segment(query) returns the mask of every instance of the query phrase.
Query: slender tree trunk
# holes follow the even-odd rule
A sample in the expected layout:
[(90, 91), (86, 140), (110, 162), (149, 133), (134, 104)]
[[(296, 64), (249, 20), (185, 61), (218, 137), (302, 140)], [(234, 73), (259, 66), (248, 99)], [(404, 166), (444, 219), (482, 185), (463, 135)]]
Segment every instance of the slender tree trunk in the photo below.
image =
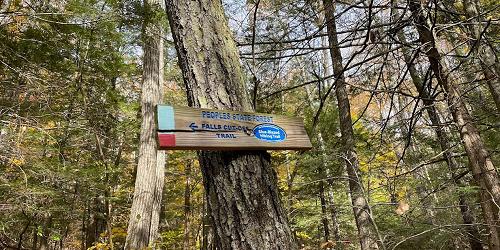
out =
[(498, 219), (497, 214), (498, 208), (496, 204), (491, 202), (491, 196), (486, 192), (483, 191), (487, 189), (485, 183), (482, 181), (478, 183), (481, 190), (480, 194), (480, 198), (484, 219), (489, 231), (488, 238), (489, 250), (495, 250), (500, 249), (500, 235), (498, 227)]
[(33, 234), (32, 249), (39, 249), (37, 248), (38, 246), (38, 224), (34, 224), (33, 230)]
[(28, 229), (31, 223), (30, 217), (26, 225), (23, 229), (19, 237), (18, 243), (17, 246), (18, 249), (23, 249), (22, 245), (23, 243), (23, 237), (26, 232)]
[[(475, 219), (472, 211), (463, 193), (459, 193), (459, 205), (462, 217), (464, 224), (467, 224), (466, 229), (469, 245), (471, 249), (472, 250), (482, 250), (483, 248), (480, 235), (478, 230), (476, 226), (474, 225), (475, 223)], [(454, 176), (451, 177), (454, 178)]]
[[(456, 177), (458, 170), (462, 169), (453, 155), (454, 152), (451, 145), (451, 139), (443, 128), (442, 123), (434, 103), (434, 101), (427, 88), (425, 88), (424, 83), (418, 73), (412, 60), (411, 52), (404, 46), (403, 51), (404, 59), (409, 71), (411, 79), (419, 93), (420, 98), (422, 98), (423, 103), (429, 117), (441, 149), (444, 153), (444, 156), (453, 178), (455, 185), (459, 187), (464, 185), (460, 179)], [(468, 225), (466, 228), (468, 235), (469, 244), (472, 250), (476, 250), (483, 249), (480, 239), (480, 235), (477, 227), (473, 225), (475, 222), (473, 214), (464, 194), (460, 193), (458, 197), (460, 210), (464, 224)], [(406, 39), (402, 32), (398, 32), (397, 36), (402, 43), (406, 43)], [(489, 202), (485, 200), (482, 204)]]
[[(330, 225), (328, 221), (329, 216), (332, 220), (332, 227), (335, 240), (338, 241), (340, 240), (338, 229), (339, 229), (336, 210), (333, 197), (333, 194), (331, 190), (332, 186), (332, 182), (329, 180), (323, 180), (319, 182), (319, 196), (321, 204), (322, 216), (322, 221), (324, 233), (324, 238), (326, 243), (330, 238)], [(325, 142), (321, 132), (316, 132), (318, 143), (320, 148), (321, 158), (321, 165), (318, 169), (318, 179), (328, 178), (330, 176), (328, 167), (327, 162), (327, 156)], [(327, 68), (329, 68), (327, 62), (328, 52), (325, 53), (327, 54), (323, 53), (323, 57), (322, 62), (325, 73), (325, 77), (330, 74)], [(307, 85), (306, 88), (306, 94), (313, 109), (312, 104), (314, 103), (314, 99), (310, 89)], [(327, 46), (328, 40), (326, 39), (322, 39), (323, 46)], [(327, 199), (324, 192), (328, 192), (328, 199)], [(331, 214), (328, 216), (328, 211)]]
[(331, 216), (332, 224), (332, 229), (334, 238), (336, 242), (336, 244), (340, 244), (341, 239), (340, 236), (340, 228), (338, 218), (337, 206), (335, 205), (335, 201), (333, 191), (330, 189), (334, 188), (330, 185), (328, 192), (328, 201), (330, 205), (329, 208)]
[(208, 203), (207, 198), (205, 193), (204, 196), (203, 201), (202, 222), (202, 244), (201, 249), (204, 250), (214, 250), (215, 248), (214, 244), (213, 243), (213, 238), (214, 238), (212, 225), (211, 221), (210, 216), (208, 213)]
[[(201, 151), (199, 157), (208, 202), (207, 206), (213, 225), (215, 246), (220, 249), (296, 249), (296, 245), (287, 221), (286, 215), (278, 195), (276, 174), (270, 163), (270, 155), (263, 151), (249, 151), (225, 152)], [(167, 11), (187, 92), (189, 106), (198, 107), (249, 111), (253, 110), (245, 90), (244, 77), (239, 61), (237, 49), (223, 12), (221, 1), (202, 0), (194, 1), (167, 0)]]
[(125, 249), (141, 249), (149, 246), (153, 246), (158, 233), (159, 219), (163, 186), (165, 158), (164, 153), (161, 152), (157, 154), (157, 148), (155, 122), (155, 108), (161, 99), (161, 95), (163, 75), (163, 32), (162, 21), (157, 19), (156, 13), (163, 10), (163, 2), (160, 0), (145, 0), (144, 4), (146, 12), (143, 29), (144, 52), (143, 63), (143, 77), (141, 101), (142, 124), (141, 122), (139, 153), (137, 171), (134, 194), (127, 234)]
[(111, 202), (109, 202), (107, 208), (108, 214), (107, 218), (106, 227), (108, 238), (108, 243), (110, 247), (111, 250), (115, 249), (114, 248), (114, 245), (112, 237), (113, 237), (112, 227), (113, 217), (113, 212), (112, 214), (113, 208)]
[(191, 225), (192, 208), (191, 205), (191, 171), (191, 163), (190, 161), (186, 164), (185, 169), (185, 177), (186, 179), (184, 197), (184, 246), (184, 250), (190, 249), (191, 245), (190, 246), (190, 241), (191, 231), (190, 233)]
[(287, 173), (287, 192), (286, 205), (286, 209), (289, 214), (292, 212), (293, 200), (293, 191), (295, 178), (298, 173), (298, 166), (299, 168), (298, 160), (295, 164), (294, 168), (290, 173), (290, 170), (288, 166)]
[(497, 57), (494, 49), (485, 39), (483, 32), (484, 27), (483, 27), (482, 23), (484, 19), (479, 10), (479, 2), (476, 0), (463, 0), (464, 10), (467, 18), (472, 19), (473, 25), (470, 26), (470, 33), (472, 33), (473, 40), (469, 43), (471, 47), (474, 46), (475, 53), (478, 59), (490, 92), (497, 108), (497, 112), (500, 112), (500, 63)]
[(88, 203), (85, 199), (84, 204), (85, 202), (85, 206), (82, 218), (82, 224), (81, 231), (82, 235), (81, 244), (81, 250), (83, 250), (87, 249), (86, 245), (87, 237), (87, 214), (88, 208), (87, 210), (88, 204)]
[(92, 203), (93, 204), (88, 204), (87, 211), (87, 217), (90, 222), (86, 228), (86, 247), (88, 248), (96, 243), (99, 239), (100, 233), (106, 231), (106, 220), (105, 216), (107, 207), (104, 206), (103, 197), (94, 197)]
[[(157, 150), (156, 175), (155, 191), (153, 206), (150, 229), (150, 233), (149, 244), (154, 246), (154, 242), (158, 237), (159, 233), (161, 208), (161, 204), (163, 193), (165, 174), (166, 160), (167, 156), (164, 150)], [(163, 103), (163, 93), (164, 71), (164, 55), (163, 30), (161, 25), (158, 32), (158, 56), (159, 60), (158, 65), (159, 71), (158, 75), (159, 103)], [(156, 0), (161, 2), (162, 9), (164, 10), (164, 2), (160, 0)]]
[(333, 65), (333, 70), (336, 80), (336, 91), (339, 113), (341, 135), (343, 144), (343, 150), (347, 172), (349, 177), (349, 185), (352, 204), (361, 245), (361, 249), (378, 249), (379, 247), (377, 240), (378, 234), (374, 223), (371, 217), (371, 212), (365, 194), (363, 187), (359, 169), (359, 164), (354, 145), (354, 135), (350, 110), (350, 105), (346, 88), (346, 84), (343, 72), (342, 57), (338, 44), (338, 39), (336, 33), (335, 6), (332, 0), (323, 0), (327, 25), (327, 30), (330, 47), (330, 53)]
[(53, 216), (49, 215), (45, 217), (43, 226), (41, 239), (40, 242), (40, 250), (48, 250), (49, 248), (49, 243), (50, 229), (52, 226), (52, 217)]
[[(318, 195), (320, 200), (321, 208), (321, 220), (323, 232), (323, 238), (325, 242), (328, 242), (330, 238), (330, 229), (327, 212), (328, 212), (327, 203), (325, 195), (325, 187), (326, 181), (323, 179), (327, 177), (325, 170), (327, 169), (326, 160), (326, 156), (324, 143), (321, 132), (316, 132), (319, 145), (320, 145), (321, 163), (317, 169), (317, 179), (319, 180), (318, 185)], [(309, 100), (311, 106), (313, 109), (314, 98), (312, 94), (310, 89), (306, 86), (306, 94)], [(324, 59), (323, 57), (323, 67), (324, 65)]]
[[(319, 195), (321, 206), (321, 218), (323, 226), (323, 234), (324, 240), (325, 242), (329, 241), (330, 235), (330, 231), (328, 219), (327, 210), (327, 204), (325, 196), (325, 183), (321, 180), (318, 185), (319, 185)], [(322, 178), (324, 177), (319, 177)]]
[[(164, 182), (164, 178), (166, 159), (166, 153), (162, 150), (158, 150), (157, 153), (156, 176), (155, 190), (153, 191), (155, 192), (153, 204), (153, 208), (151, 218), (149, 245), (153, 246), (158, 237), (159, 233), (160, 222), (161, 208), (161, 204), (163, 192)], [(162, 74), (163, 76), (163, 70), (161, 70)]]
[(94, 214), (92, 212), (92, 207), (93, 207), (90, 201), (87, 201), (87, 205), (86, 212), (87, 216), (86, 217), (87, 224), (85, 234), (85, 248), (90, 248), (96, 240), (95, 236), (96, 226), (94, 218)]
[[(425, 50), (425, 52), (438, 83), (445, 92), (449, 108), (453, 116), (455, 122), (459, 129), (461, 138), (470, 162), (470, 166), (474, 177), (480, 185), (483, 199), (487, 200), (500, 205), (500, 186), (498, 174), (492, 162), (488, 152), (481, 138), (478, 130), (475, 126), (473, 119), (461, 97), (458, 87), (454, 85), (453, 81), (448, 81), (446, 70), (441, 63), (441, 56), (436, 47), (434, 35), (427, 25), (424, 17), (421, 13), (422, 11), (420, 1), (410, 0), (409, 5), (410, 10), (414, 16), (415, 23), (419, 36), (420, 41)], [(498, 233), (494, 234), (490, 231), (490, 249), (499, 249)], [(487, 222), (491, 228), (498, 225), (495, 218)]]
[[(427, 222), (433, 225), (435, 224), (434, 213), (431, 207), (431, 202), (430, 198), (434, 198), (434, 203), (437, 203), (436, 197), (429, 194), (429, 193), (424, 183), (429, 183), (428, 172), (426, 168), (420, 169), (413, 171), (413, 175), (417, 182), (415, 190), (420, 200), (421, 209), (425, 211), (426, 215)], [(408, 141), (411, 137), (410, 132), (410, 128), (406, 124), (407, 117), (406, 116), (406, 111), (401, 110), (397, 116), (396, 114), (396, 118), (400, 124), (402, 141), (404, 142), (405, 152), (406, 156), (410, 156), (410, 159), (416, 157), (411, 157), (411, 155), (418, 154), (418, 150), (412, 142)], [(398, 102), (401, 109), (406, 106), (402, 96), (398, 96)], [(404, 157), (401, 153), (400, 158)]]
[[(336, 242), (336, 244), (340, 244), (340, 233), (339, 228), (340, 228), (337, 216), (337, 209), (334, 198), (333, 193), (333, 183), (332, 179), (327, 180), (328, 185), (326, 187), (328, 195), (328, 210), (330, 213), (332, 229), (333, 236)], [(326, 165), (327, 157), (325, 141), (321, 132), (317, 132), (317, 136), (321, 151), (322, 151), (323, 165), (326, 170), (326, 176), (330, 178), (330, 172)], [(330, 67), (329, 56), (329, 50), (322, 50), (322, 58), (323, 76), (326, 77), (332, 75), (332, 67)], [(332, 79), (326, 79), (323, 86), (320, 85), (321, 88), (325, 89), (330, 87), (332, 83), (331, 82)], [(322, 37), (321, 42), (323, 47), (329, 46), (328, 37)], [(326, 19), (325, 15), (319, 15), (323, 17), (319, 25), (324, 25)], [(313, 103), (311, 98), (309, 102)], [(311, 96), (310, 94), (307, 95)]]

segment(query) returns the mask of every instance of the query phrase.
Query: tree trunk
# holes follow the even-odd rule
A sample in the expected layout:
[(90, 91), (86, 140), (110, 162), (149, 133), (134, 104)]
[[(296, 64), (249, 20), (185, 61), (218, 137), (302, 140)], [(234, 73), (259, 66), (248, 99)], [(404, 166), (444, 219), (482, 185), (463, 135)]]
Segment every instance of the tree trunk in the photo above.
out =
[[(461, 93), (456, 85), (452, 81), (448, 82), (446, 70), (441, 63), (441, 56), (436, 48), (435, 39), (433, 34), (427, 25), (425, 18), (421, 13), (420, 1), (410, 0), (409, 5), (410, 10), (414, 16), (415, 23), (419, 36), (420, 41), (425, 50), (425, 52), (438, 83), (445, 92), (449, 108), (458, 127), (463, 144), (470, 162), (470, 167), (474, 177), (480, 185), (483, 199), (499, 204), (500, 200), (500, 185), (498, 175), (487, 150), (474, 123), (473, 119), (468, 110), (464, 102), (461, 98)], [(490, 232), (490, 249), (499, 249), (498, 233)], [(490, 225), (490, 229), (498, 225), (495, 218), (491, 221), (486, 222)], [(495, 204), (488, 204), (493, 207)], [(489, 220), (486, 214), (485, 219)]]
[[(425, 184), (430, 182), (429, 174), (428, 173), (427, 168), (420, 168), (412, 172), (417, 183), (415, 189), (417, 195), (420, 200), (420, 205), (422, 210), (425, 211), (427, 224), (435, 225), (435, 214), (432, 208), (431, 198), (433, 198), (434, 205), (438, 203), (436, 198), (435, 193), (429, 193), (427, 189)], [(416, 157), (412, 156), (413, 155), (418, 154), (418, 148), (410, 141), (411, 137), (411, 128), (405, 123), (408, 119), (406, 111), (402, 108), (406, 106), (406, 104), (403, 99), (403, 96), (398, 96), (398, 102), (400, 110), (396, 117), (397, 122), (400, 123), (402, 141), (404, 144), (404, 149), (405, 155), (400, 154), (399, 158), (406, 156), (411, 159)]]
[[(339, 228), (336, 210), (333, 197), (332, 186), (332, 181), (330, 179), (326, 180), (319, 181), (319, 195), (321, 204), (322, 216), (322, 220), (324, 235), (325, 242), (328, 242), (330, 237), (330, 229), (327, 212), (330, 212), (330, 216), (332, 220), (333, 235), (336, 241), (340, 241)], [(321, 132), (316, 132), (318, 143), (320, 148), (321, 158), (321, 164), (318, 168), (318, 179), (322, 179), (330, 177), (330, 172), (328, 168), (327, 161), (327, 156), (325, 142)], [(327, 62), (328, 52), (325, 53), (327, 54), (323, 53), (322, 63), (324, 70), (324, 77), (330, 75)], [(306, 94), (308, 99), (312, 109), (313, 107), (314, 99), (309, 86), (306, 86)], [(322, 39), (323, 46), (327, 46), (328, 40), (326, 39)], [(328, 192), (328, 200), (325, 196), (325, 192)]]
[(191, 163), (190, 161), (186, 164), (185, 169), (185, 177), (186, 179), (184, 197), (184, 246), (184, 250), (190, 249), (190, 239), (191, 231), (190, 233), (191, 225), (191, 218), (192, 214), (191, 199), (190, 200), (191, 192)]
[(480, 193), (480, 198), (484, 219), (489, 231), (488, 238), (489, 250), (495, 250), (500, 249), (500, 235), (498, 227), (498, 217), (497, 213), (498, 209), (497, 205), (491, 202), (491, 196), (486, 192), (483, 191), (486, 190), (485, 183), (482, 181), (478, 183), (481, 190)]
[(41, 238), (40, 243), (40, 250), (48, 250), (49, 248), (49, 243), (50, 229), (52, 226), (52, 217), (51, 215), (47, 215), (46, 217), (45, 215), (44, 221)]
[[(451, 145), (451, 139), (443, 128), (442, 123), (434, 103), (434, 99), (430, 94), (427, 88), (425, 88), (424, 83), (418, 73), (412, 60), (411, 52), (405, 47), (403, 49), (403, 56), (412, 80), (417, 90), (429, 117), (441, 149), (443, 151), (446, 162), (454, 180), (455, 185), (459, 187), (464, 185), (459, 178), (455, 178), (459, 169), (462, 169), (453, 155), (454, 152)], [(460, 193), (458, 197), (459, 201), (459, 205), (463, 221), (466, 226), (469, 244), (472, 250), (476, 250), (483, 249), (480, 239), (480, 235), (477, 227), (473, 225), (475, 221), (472, 212), (464, 194)], [(406, 43), (406, 39), (400, 30), (397, 35), (401, 43)], [(481, 205), (487, 203), (488, 201), (481, 201)]]
[[(270, 164), (270, 155), (263, 151), (239, 151), (235, 152), (201, 151), (199, 157), (208, 202), (207, 207), (213, 226), (215, 246), (220, 249), (295, 249), (296, 246), (278, 195), (276, 174)], [(189, 106), (197, 107), (249, 111), (253, 110), (245, 90), (243, 73), (239, 61), (237, 49), (225, 18), (221, 2), (208, 0), (189, 1), (167, 0), (167, 11), (187, 92)]]
[(89, 204), (88, 209), (88, 214), (91, 221), (87, 228), (86, 237), (86, 242), (87, 248), (91, 246), (95, 243), (99, 241), (100, 233), (106, 231), (106, 220), (105, 216), (107, 207), (105, 207), (102, 197), (93, 197), (93, 205)]
[(18, 243), (17, 245), (17, 249), (23, 249), (22, 245), (23, 243), (23, 237), (26, 232), (28, 229), (31, 223), (31, 219), (29, 218), (27, 219), (29, 219), (26, 225), (23, 229), (19, 237)]
[[(165, 176), (166, 158), (167, 158), (166, 154), (164, 150), (157, 150), (156, 161), (156, 176), (155, 191), (151, 221), (150, 230), (150, 235), (149, 244), (154, 246), (154, 242), (158, 237), (159, 233), (161, 208), (161, 203), (162, 199)], [(163, 93), (164, 71), (164, 59), (163, 26), (160, 26), (158, 32), (158, 56), (159, 60), (158, 65), (159, 71), (158, 75), (159, 103), (163, 103)], [(160, 0), (156, 0), (161, 2), (162, 11), (164, 11), (164, 2)], [(159, 23), (161, 24), (161, 20)]]
[(204, 250), (215, 250), (215, 245), (214, 247), (213, 240), (214, 236), (213, 233), (213, 229), (211, 221), (210, 216), (208, 213), (208, 203), (206, 194), (204, 194), (203, 202), (202, 221), (202, 244), (201, 249)]
[[(330, 231), (327, 213), (327, 205), (325, 195), (325, 184), (323, 180), (318, 183), (319, 187), (319, 195), (321, 206), (321, 218), (323, 226), (323, 233), (324, 241), (328, 243), (330, 236)], [(319, 178), (325, 178), (323, 177), (319, 176), (321, 177)]]
[(85, 199), (84, 204), (85, 202), (85, 207), (83, 212), (82, 221), (81, 234), (82, 232), (81, 243), (81, 250), (83, 250), (87, 249), (86, 243), (87, 241), (87, 219), (88, 207), (88, 203)]
[(359, 164), (354, 145), (354, 135), (350, 110), (350, 105), (346, 88), (346, 84), (343, 72), (342, 57), (338, 44), (338, 39), (336, 33), (335, 6), (332, 0), (323, 0), (327, 25), (327, 30), (330, 47), (330, 53), (333, 65), (333, 70), (336, 80), (336, 91), (339, 113), (341, 136), (343, 144), (343, 150), (347, 172), (349, 177), (349, 185), (352, 204), (361, 245), (361, 249), (379, 249), (378, 244), (383, 242), (377, 242), (378, 237), (376, 227), (371, 217), (371, 212), (365, 196), (359, 169)]
[[(155, 245), (155, 242), (158, 237), (160, 224), (161, 205), (164, 183), (164, 178), (166, 159), (166, 153), (162, 150), (158, 150), (157, 154), (156, 175), (155, 192), (153, 204), (153, 208), (151, 218), (149, 245)], [(163, 76), (163, 70), (161, 70), (162, 74)]]
[(328, 201), (330, 205), (329, 208), (331, 216), (332, 224), (333, 235), (337, 245), (341, 243), (340, 232), (340, 228), (338, 220), (338, 215), (337, 208), (335, 204), (335, 201), (332, 189), (334, 187), (330, 185), (328, 193)]
[[(320, 132), (316, 132), (321, 155), (321, 163), (318, 168), (318, 174), (316, 179), (319, 180), (318, 187), (318, 194), (321, 206), (321, 222), (323, 225), (323, 238), (326, 243), (330, 240), (330, 225), (328, 221), (328, 212), (331, 211), (328, 207), (327, 200), (325, 194), (326, 190), (324, 189), (329, 187), (325, 178), (329, 177), (328, 170), (328, 166), (326, 163), (326, 152), (325, 141), (323, 140), (323, 136)], [(314, 98), (312, 93), (308, 86), (306, 86), (306, 94), (310, 104), (313, 109)], [(327, 64), (325, 58), (328, 54), (325, 57), (324, 53), (322, 63), (326, 72)], [(315, 133), (315, 128), (313, 128), (313, 133)], [(324, 39), (322, 41), (329, 42)]]
[[(328, 195), (328, 210), (330, 213), (332, 229), (333, 236), (336, 242), (336, 244), (340, 244), (340, 238), (339, 225), (337, 215), (337, 209), (335, 204), (335, 200), (333, 194), (333, 182), (331, 178), (327, 182), (328, 184), (326, 188)], [(327, 160), (327, 157), (325, 141), (321, 132), (318, 132), (317, 135), (318, 140), (322, 154), (322, 162), (323, 166), (326, 170), (326, 177), (331, 177), (330, 172), (326, 164)], [(332, 75), (332, 68), (328, 65), (330, 65), (329, 54), (329, 50), (322, 50), (322, 60), (323, 76), (326, 77)], [(319, 85), (322, 89), (329, 88), (332, 83), (332, 79), (330, 78), (325, 80), (323, 86)], [(325, 47), (329, 46), (328, 37), (322, 37), (321, 42), (322, 46)], [(324, 14), (319, 16), (324, 18), (319, 22), (321, 26), (325, 23), (326, 17)], [(311, 105), (314, 99), (310, 98)], [(307, 96), (311, 96), (309, 92)]]
[(479, 14), (479, 4), (477, 0), (463, 0), (464, 10), (467, 18), (472, 20), (473, 24), (470, 26), (470, 30), (473, 40), (469, 43), (471, 47), (474, 46), (474, 49), (479, 60), (481, 68), (486, 79), (485, 79), (497, 109), (497, 112), (500, 112), (500, 62), (499, 62), (494, 49), (487, 41), (483, 41), (486, 37), (482, 36), (483, 30), (482, 23), (484, 20), (483, 16)]
[(32, 249), (38, 249), (38, 224), (35, 224), (33, 228), (33, 234)]
[(298, 172), (299, 165), (298, 160), (297, 160), (293, 168), (290, 173), (290, 169), (289, 165), (291, 164), (287, 164), (287, 189), (286, 208), (287, 212), (289, 216), (292, 211), (293, 201), (293, 196), (294, 192), (293, 192), (295, 177), (297, 176)]
[(163, 28), (155, 13), (163, 9), (162, 1), (158, 0), (145, 0), (144, 4), (146, 12), (143, 29), (143, 39), (144, 43), (143, 48), (144, 53), (143, 62), (143, 77), (141, 101), (142, 124), (141, 122), (139, 153), (136, 179), (133, 202), (131, 210), (126, 240), (125, 249), (140, 249), (153, 245), (158, 234), (159, 216), (160, 211), (163, 186), (163, 178), (165, 159), (163, 151), (157, 154), (156, 132), (155, 125), (155, 108), (161, 99), (161, 95), (163, 75)]

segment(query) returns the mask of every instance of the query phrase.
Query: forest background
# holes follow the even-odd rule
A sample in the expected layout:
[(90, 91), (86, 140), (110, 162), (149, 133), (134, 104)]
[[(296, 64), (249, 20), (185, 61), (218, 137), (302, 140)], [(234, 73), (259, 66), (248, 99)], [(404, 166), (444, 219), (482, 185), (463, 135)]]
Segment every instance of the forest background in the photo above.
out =
[[(166, 14), (149, 10), (138, 0), (74, 0), (60, 1), (0, 0), (0, 247), (16, 249), (121, 249), (125, 244), (137, 165), (141, 113), (140, 104), (143, 57), (143, 20), (151, 18), (167, 24)], [(449, 105), (450, 93), (426, 56), (433, 47), (422, 39), (421, 26), (429, 26), (448, 81), (471, 119), (466, 121), (477, 129), (494, 166), (500, 165), (500, 98), (498, 53), (500, 6), (496, 0), (421, 1), (422, 15), (416, 15), (410, 1), (335, 1), (334, 13), (339, 48), (343, 58), (341, 71), (348, 91), (359, 171), (371, 217), (378, 238), (386, 249), (459, 249), (492, 246), (491, 231), (498, 226), (498, 206), (495, 199), (481, 196), (487, 189), (472, 174), (470, 151), (466, 150), (454, 107)], [(324, 6), (321, 1), (222, 1), (226, 17), (235, 38), (245, 75), (246, 90), (258, 112), (302, 117), (315, 148), (307, 152), (271, 151), (272, 165), (276, 172), (281, 200), (294, 236), (301, 249), (331, 248), (360, 249), (345, 165), (337, 100), (334, 94), (339, 74), (334, 71)], [(167, 151), (157, 246), (164, 249), (206, 249), (211, 235), (201, 172), (196, 151)], [(164, 43), (163, 103), (187, 106), (186, 91), (170, 28), (159, 34)], [(484, 206), (491, 201), (494, 216), (489, 218)], [(439, 132), (446, 135), (445, 150)], [(438, 115), (437, 124), (429, 107)]]

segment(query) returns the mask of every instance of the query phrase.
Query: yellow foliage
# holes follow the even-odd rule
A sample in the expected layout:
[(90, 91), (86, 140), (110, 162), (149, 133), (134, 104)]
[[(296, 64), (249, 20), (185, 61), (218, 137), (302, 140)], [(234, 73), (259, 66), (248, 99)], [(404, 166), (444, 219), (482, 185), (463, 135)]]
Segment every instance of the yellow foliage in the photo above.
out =
[(299, 239), (308, 240), (312, 238), (306, 233), (301, 231), (300, 231), (296, 233), (296, 235)]
[(97, 244), (89, 248), (87, 249), (89, 250), (106, 250), (111, 249), (109, 245), (105, 243), (95, 243)]
[(56, 125), (54, 121), (51, 121), (47, 122), (47, 123), (45, 127), (47, 129), (51, 129), (56, 127)]
[(407, 193), (407, 187), (405, 186), (402, 187), (404, 188), (398, 189), (397, 194), (396, 192), (397, 197), (405, 197)]
[(25, 163), (24, 159), (12, 158), (14, 159), (10, 159), (10, 164), (11, 164), (18, 167), (24, 165)]
[(127, 232), (125, 228), (119, 227), (115, 227), (113, 228), (112, 229), (112, 235), (113, 239), (117, 238), (121, 238), (125, 239), (127, 234)]
[(369, 168), (369, 165), (364, 161), (360, 161), (359, 163), (359, 167), (360, 171), (364, 173), (368, 172)]

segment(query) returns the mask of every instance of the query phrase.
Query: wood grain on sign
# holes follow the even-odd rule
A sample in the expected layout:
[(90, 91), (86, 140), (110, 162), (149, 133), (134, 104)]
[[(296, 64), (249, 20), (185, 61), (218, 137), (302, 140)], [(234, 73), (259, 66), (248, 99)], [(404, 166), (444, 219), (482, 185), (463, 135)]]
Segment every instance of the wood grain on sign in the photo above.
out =
[(305, 130), (302, 119), (277, 115), (220, 110), (202, 109), (162, 105), (157, 106), (157, 123), (159, 147), (163, 149), (221, 150), (243, 150), (256, 149), (285, 150), (289, 149), (300, 150), (305, 150), (313, 148)]

